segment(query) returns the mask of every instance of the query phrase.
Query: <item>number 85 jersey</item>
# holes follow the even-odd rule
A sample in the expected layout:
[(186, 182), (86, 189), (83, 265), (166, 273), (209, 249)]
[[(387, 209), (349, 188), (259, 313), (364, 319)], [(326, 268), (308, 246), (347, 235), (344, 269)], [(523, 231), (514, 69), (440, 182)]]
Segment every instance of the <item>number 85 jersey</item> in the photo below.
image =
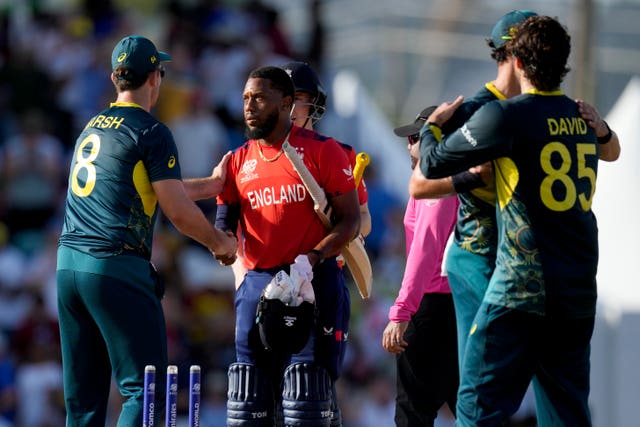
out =
[(101, 112), (90, 120), (77, 139), (71, 162), (64, 221), (60, 244), (100, 258), (127, 253), (150, 259), (153, 228), (157, 214), (157, 200), (150, 182), (168, 179), (181, 179), (177, 148), (169, 129), (138, 105), (131, 103), (112, 103), (110, 108)]
[[(560, 91), (548, 92), (534, 91), (506, 100), (488, 103), (476, 112), (465, 125), (438, 144), (433, 134), (437, 127), (429, 126), (422, 129), (421, 170), (429, 178), (445, 177), (493, 159), (497, 200), (498, 242), (496, 268), (486, 298), (490, 302), (541, 314), (545, 312), (546, 298), (555, 293), (564, 297), (583, 298), (587, 307), (595, 303), (595, 278), (598, 257), (597, 224), (591, 206), (595, 190), (598, 159), (598, 145), (594, 132), (580, 116), (577, 104)], [(580, 289), (571, 289), (571, 283), (579, 283)]]

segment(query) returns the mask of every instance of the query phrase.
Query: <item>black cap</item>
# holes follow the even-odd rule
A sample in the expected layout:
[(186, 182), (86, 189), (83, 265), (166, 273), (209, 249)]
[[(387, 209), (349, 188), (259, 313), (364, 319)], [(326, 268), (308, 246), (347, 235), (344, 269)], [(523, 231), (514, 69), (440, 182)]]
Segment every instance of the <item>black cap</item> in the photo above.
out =
[(416, 118), (413, 123), (398, 127), (393, 130), (395, 134), (400, 137), (407, 137), (412, 135), (419, 134), (421, 128), (423, 127), (431, 113), (438, 107), (435, 106), (431, 106), (424, 109), (420, 112)]

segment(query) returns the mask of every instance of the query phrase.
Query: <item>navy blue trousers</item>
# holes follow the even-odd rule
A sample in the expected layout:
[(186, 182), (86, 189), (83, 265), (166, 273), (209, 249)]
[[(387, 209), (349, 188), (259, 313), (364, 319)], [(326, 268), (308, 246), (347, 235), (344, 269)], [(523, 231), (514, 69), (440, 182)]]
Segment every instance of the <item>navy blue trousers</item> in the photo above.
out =
[[(250, 363), (262, 368), (277, 366), (282, 369), (292, 362), (314, 362), (326, 369), (333, 380), (337, 379), (341, 374), (348, 336), (350, 313), (350, 297), (348, 289), (345, 284), (344, 275), (333, 257), (314, 267), (314, 277), (312, 283), (314, 289), (318, 314), (316, 327), (304, 349), (300, 353), (293, 355), (276, 355), (265, 349), (260, 340), (256, 316), (256, 311), (262, 291), (280, 269), (288, 272), (288, 265), (267, 270), (249, 270), (235, 295), (236, 325), (236, 361)], [(279, 384), (281, 374), (277, 379)]]

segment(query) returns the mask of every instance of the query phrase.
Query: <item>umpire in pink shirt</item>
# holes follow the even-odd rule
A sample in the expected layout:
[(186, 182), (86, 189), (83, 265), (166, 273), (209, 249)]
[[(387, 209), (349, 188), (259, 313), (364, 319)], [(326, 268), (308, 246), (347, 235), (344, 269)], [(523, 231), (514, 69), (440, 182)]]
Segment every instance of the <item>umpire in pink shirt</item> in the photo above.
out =
[[(397, 374), (397, 390), (395, 420), (398, 427), (433, 426), (439, 409), (446, 403), (454, 413), (459, 377), (458, 371), (456, 325), (453, 301), (448, 282), (442, 271), (442, 264), (447, 242), (454, 228), (458, 203), (457, 197), (453, 196), (443, 198), (418, 200), (410, 196), (405, 212), (404, 223), (406, 238), (406, 267), (398, 296), (389, 312), (389, 322), (383, 334), (382, 345), (387, 351), (396, 354)], [(396, 135), (408, 138), (408, 147), (413, 170), (419, 158), (419, 130), (424, 123), (429, 109), (425, 109), (416, 119), (414, 123), (394, 129)]]

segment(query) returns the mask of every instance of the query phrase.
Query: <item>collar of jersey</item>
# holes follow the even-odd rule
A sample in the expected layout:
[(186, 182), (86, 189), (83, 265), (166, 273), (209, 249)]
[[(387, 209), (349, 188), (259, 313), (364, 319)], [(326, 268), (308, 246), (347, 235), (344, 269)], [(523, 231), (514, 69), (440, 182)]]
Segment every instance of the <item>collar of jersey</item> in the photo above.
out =
[(506, 96), (499, 91), (495, 86), (494, 82), (489, 82), (485, 84), (486, 89), (490, 91), (497, 99), (501, 100), (505, 100)]
[(524, 93), (529, 94), (539, 95), (546, 96), (556, 96), (563, 95), (563, 93), (560, 89), (552, 91), (541, 91), (537, 89), (533, 88), (524, 92)]
[(144, 108), (138, 104), (131, 102), (112, 102), (114, 103), (110, 103), (110, 107), (127, 107)]

